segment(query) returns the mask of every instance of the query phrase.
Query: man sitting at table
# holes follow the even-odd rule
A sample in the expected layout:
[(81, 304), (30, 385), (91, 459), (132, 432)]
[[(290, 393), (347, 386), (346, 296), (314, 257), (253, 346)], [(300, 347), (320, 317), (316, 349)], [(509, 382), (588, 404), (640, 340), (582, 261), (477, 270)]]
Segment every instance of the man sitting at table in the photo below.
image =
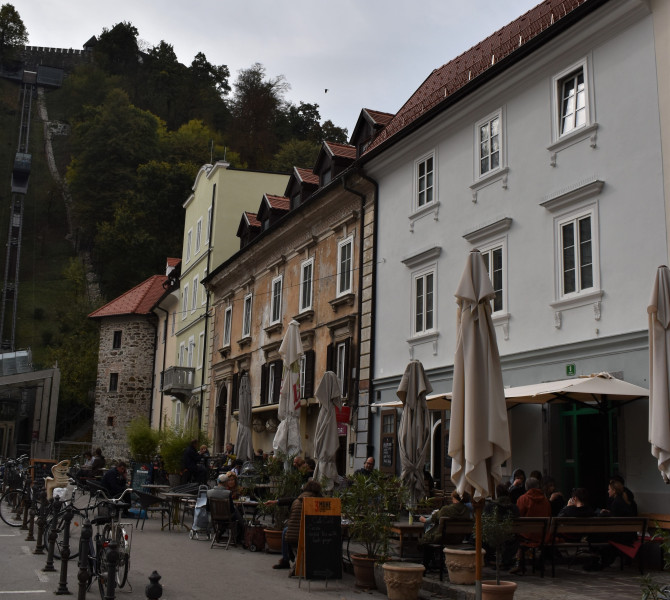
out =
[(211, 499), (219, 499), (228, 500), (230, 504), (231, 519), (235, 522), (235, 541), (240, 542), (243, 535), (243, 520), (242, 516), (234, 503), (230, 487), (233, 480), (229, 475), (224, 473), (217, 478), (217, 486), (207, 491), (208, 502)]
[[(442, 539), (443, 530), (446, 524), (445, 521), (441, 521), (441, 517), (463, 520), (471, 520), (472, 518), (470, 511), (464, 502), (462, 498), (455, 489), (451, 495), (451, 503), (444, 506), (438, 511), (434, 511), (432, 515), (427, 518), (423, 516), (419, 517), (420, 522), (426, 524), (426, 529), (419, 544), (422, 545), (440, 543)], [(457, 544), (462, 542), (462, 536), (457, 533), (457, 539), (449, 540), (448, 537), (445, 541), (449, 544)]]

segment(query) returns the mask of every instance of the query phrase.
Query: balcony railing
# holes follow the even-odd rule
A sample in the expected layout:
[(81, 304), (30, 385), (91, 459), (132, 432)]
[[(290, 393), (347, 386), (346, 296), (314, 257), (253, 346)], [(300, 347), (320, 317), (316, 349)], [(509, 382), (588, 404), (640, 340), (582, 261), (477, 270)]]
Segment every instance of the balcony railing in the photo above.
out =
[(195, 368), (191, 367), (183, 367), (171, 366), (162, 373), (163, 381), (162, 389), (164, 393), (169, 394), (183, 400), (190, 398), (194, 387), (195, 372)]

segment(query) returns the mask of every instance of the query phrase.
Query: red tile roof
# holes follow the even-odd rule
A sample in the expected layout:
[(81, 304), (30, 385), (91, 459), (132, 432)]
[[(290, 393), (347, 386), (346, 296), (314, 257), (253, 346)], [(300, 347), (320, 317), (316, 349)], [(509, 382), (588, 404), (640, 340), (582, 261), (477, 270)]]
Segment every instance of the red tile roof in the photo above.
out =
[(289, 211), (290, 207), (290, 199), (284, 196), (279, 196), (268, 194), (264, 194), (265, 197), (270, 205), (270, 207), (274, 209), (285, 210)]
[(260, 228), (261, 227), (261, 223), (259, 222), (257, 218), (257, 214), (252, 212), (244, 211), (244, 215), (250, 227), (256, 227)]
[(544, 1), (456, 58), (439, 68), (434, 70), (367, 148), (367, 153), (407, 127), (421, 116), (448, 98), (471, 81), (505, 58), (511, 55), (541, 33), (554, 25), (573, 11), (592, 0), (544, 0)]
[(369, 109), (363, 109), (366, 114), (370, 117), (375, 124), (383, 125), (387, 125), (391, 121), (395, 115), (391, 113), (382, 112)]
[(174, 267), (178, 265), (181, 261), (181, 259), (179, 258), (167, 258), (167, 266), (170, 267)]
[(167, 280), (167, 277), (163, 275), (154, 275), (117, 298), (108, 303), (90, 314), (89, 318), (98, 318), (127, 315), (131, 314), (146, 315), (151, 313), (151, 309), (166, 291), (163, 285)]
[(352, 159), (356, 159), (356, 147), (348, 144), (342, 144), (334, 142), (326, 141), (324, 143), (328, 148), (331, 153), (335, 156)]
[(314, 174), (311, 169), (307, 169), (298, 167), (294, 167), (298, 179), (303, 182), (309, 184), (319, 185), (319, 179), (318, 175)]

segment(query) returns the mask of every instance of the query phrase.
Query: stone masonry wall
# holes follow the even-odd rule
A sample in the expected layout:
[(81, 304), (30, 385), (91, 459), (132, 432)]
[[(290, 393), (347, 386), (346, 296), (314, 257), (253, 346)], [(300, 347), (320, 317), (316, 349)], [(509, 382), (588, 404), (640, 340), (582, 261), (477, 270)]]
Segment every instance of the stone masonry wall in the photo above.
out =
[[(151, 402), (153, 362), (155, 339), (155, 320), (148, 316), (130, 315), (122, 317), (113, 317), (102, 319), (100, 326), (100, 341), (95, 399), (93, 435), (93, 446), (101, 448), (108, 461), (112, 459), (130, 459), (126, 439), (126, 427), (137, 416), (149, 417)], [(111, 373), (118, 374), (117, 392), (109, 391)], [(121, 348), (113, 349), (114, 331), (121, 331)]]

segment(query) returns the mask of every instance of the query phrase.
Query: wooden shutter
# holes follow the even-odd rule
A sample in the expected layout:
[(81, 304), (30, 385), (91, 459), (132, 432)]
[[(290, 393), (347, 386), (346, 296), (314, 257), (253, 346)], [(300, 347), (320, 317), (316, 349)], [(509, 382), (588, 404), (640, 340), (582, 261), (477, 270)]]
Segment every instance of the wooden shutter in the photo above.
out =
[(279, 401), (283, 368), (283, 362), (281, 359), (274, 361), (274, 384), (272, 392), (272, 403), (278, 403)]
[(267, 363), (261, 366), (261, 392), (260, 396), (261, 400), (261, 404), (268, 404), (267, 391), (267, 387), (268, 367)]
[(232, 380), (232, 386), (231, 409), (231, 413), (235, 410), (239, 410), (239, 374), (234, 372)]
[(305, 375), (304, 398), (310, 398), (314, 396), (315, 356), (314, 350), (309, 350), (305, 352)]
[(347, 338), (344, 342), (345, 347), (344, 360), (344, 366), (343, 373), (344, 371), (342, 396), (345, 398), (349, 398), (349, 391), (351, 388), (351, 375), (350, 366), (351, 362), (350, 358), (351, 348), (351, 338)]
[(327, 346), (327, 357), (326, 370), (335, 371), (334, 364), (334, 354), (335, 346), (331, 344)]

